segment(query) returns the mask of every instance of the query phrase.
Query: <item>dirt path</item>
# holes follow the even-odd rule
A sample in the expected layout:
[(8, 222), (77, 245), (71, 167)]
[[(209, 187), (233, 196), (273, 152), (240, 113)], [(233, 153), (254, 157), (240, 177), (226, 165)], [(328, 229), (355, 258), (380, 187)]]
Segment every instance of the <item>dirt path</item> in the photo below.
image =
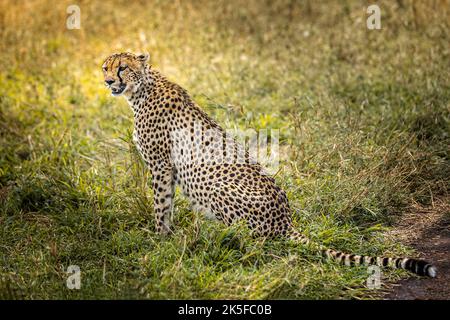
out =
[(424, 207), (418, 204), (414, 204), (410, 213), (405, 214), (399, 222), (398, 226), (392, 231), (391, 235), (399, 239), (403, 242), (415, 248), (422, 255), (420, 256), (432, 262), (438, 267), (438, 275), (435, 279), (425, 278), (411, 278), (402, 280), (393, 286), (384, 297), (384, 299), (394, 300), (433, 299), (446, 300), (450, 299), (450, 207), (449, 198), (436, 200), (431, 207)]

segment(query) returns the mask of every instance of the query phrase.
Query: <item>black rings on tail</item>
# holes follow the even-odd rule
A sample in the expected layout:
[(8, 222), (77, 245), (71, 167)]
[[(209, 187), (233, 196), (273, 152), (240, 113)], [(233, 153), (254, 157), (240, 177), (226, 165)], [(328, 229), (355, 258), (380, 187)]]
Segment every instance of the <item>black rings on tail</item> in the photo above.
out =
[(416, 274), (423, 276), (436, 277), (437, 271), (436, 267), (427, 261), (410, 258), (401, 258), (379, 257), (374, 257), (351, 254), (341, 252), (330, 249), (321, 250), (323, 256), (334, 260), (348, 266), (357, 265), (362, 265), (366, 266), (375, 265), (384, 267), (388, 267), (407, 270)]
[[(347, 266), (358, 266), (362, 265), (366, 266), (375, 265), (382, 267), (388, 267), (400, 269), (404, 269), (419, 275), (422, 276), (436, 277), (437, 273), (437, 268), (429, 262), (422, 260), (410, 258), (399, 258), (379, 257), (375, 257), (360, 255), (346, 253), (330, 249), (320, 249), (322, 256), (334, 260)], [(290, 238), (298, 243), (304, 244), (308, 244), (310, 243), (309, 239), (304, 236), (297, 231), (293, 231), (290, 236)]]

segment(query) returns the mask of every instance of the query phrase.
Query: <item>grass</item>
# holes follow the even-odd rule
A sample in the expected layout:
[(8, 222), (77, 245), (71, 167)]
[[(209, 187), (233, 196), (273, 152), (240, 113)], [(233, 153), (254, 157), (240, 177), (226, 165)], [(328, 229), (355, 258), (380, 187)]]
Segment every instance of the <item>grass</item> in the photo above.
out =
[[(275, 178), (288, 194), (297, 226), (313, 239), (337, 249), (365, 254), (414, 254), (413, 250), (384, 236), (393, 221), (413, 200), (427, 205), (434, 198), (448, 194), (450, 110), (448, 1), (378, 1), (382, 11), (382, 30), (368, 31), (365, 24), (367, 3), (356, 1), (279, 1), (273, 2), (249, 1), (244, 5), (236, 1), (131, 2), (80, 1), (82, 30), (65, 29), (66, 8), (72, 1), (4, 1), (0, 5), (0, 68), (0, 297), (35, 299), (179, 298), (324, 299), (374, 298), (379, 293), (364, 286), (368, 276), (366, 268), (349, 268), (322, 261), (316, 253), (283, 241), (265, 241), (254, 239), (240, 226), (225, 228), (222, 224), (206, 220), (191, 211), (186, 200), (176, 195), (175, 235), (163, 240), (154, 231), (150, 178), (131, 141), (132, 114), (125, 101), (111, 98), (102, 84), (101, 61), (109, 54), (123, 51), (150, 52), (153, 65), (188, 90), (197, 102), (225, 127), (280, 129), (282, 169)], [(79, 265), (83, 274), (81, 290), (68, 290), (65, 285), (68, 265)], [(405, 272), (385, 270), (382, 282), (408, 276)]]

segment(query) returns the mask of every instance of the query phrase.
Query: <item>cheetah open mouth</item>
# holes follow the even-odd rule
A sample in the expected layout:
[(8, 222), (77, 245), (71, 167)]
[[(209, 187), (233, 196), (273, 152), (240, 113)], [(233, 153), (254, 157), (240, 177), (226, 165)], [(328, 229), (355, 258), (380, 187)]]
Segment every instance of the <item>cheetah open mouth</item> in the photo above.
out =
[(111, 92), (113, 96), (116, 96), (122, 94), (126, 88), (126, 85), (122, 83), (121, 83), (118, 88), (111, 87)]

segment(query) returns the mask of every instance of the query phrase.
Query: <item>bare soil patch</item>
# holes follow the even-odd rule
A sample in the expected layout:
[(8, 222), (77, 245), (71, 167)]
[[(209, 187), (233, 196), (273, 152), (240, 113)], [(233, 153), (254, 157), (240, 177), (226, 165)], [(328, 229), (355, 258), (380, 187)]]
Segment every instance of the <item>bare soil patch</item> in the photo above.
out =
[(398, 225), (389, 235), (415, 248), (420, 254), (424, 258), (434, 263), (438, 269), (438, 274), (436, 278), (422, 278), (416, 277), (402, 280), (395, 284), (383, 298), (393, 300), (426, 300), (430, 299), (437, 300), (446, 300), (450, 299), (450, 208), (449, 197), (444, 197), (446, 198), (435, 200), (429, 208), (416, 203), (411, 207), (412, 210), (404, 215), (398, 223)]

